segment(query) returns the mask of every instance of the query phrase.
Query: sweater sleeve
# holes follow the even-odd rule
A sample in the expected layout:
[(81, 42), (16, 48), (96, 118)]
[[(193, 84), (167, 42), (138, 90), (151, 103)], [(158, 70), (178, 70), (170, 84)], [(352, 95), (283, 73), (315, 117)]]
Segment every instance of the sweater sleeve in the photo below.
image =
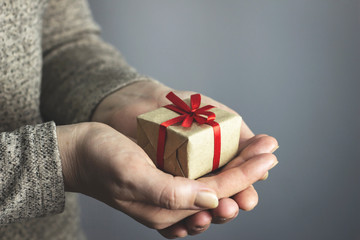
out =
[(84, 121), (88, 121), (96, 107), (103, 98), (122, 87), (137, 81), (147, 81), (152, 79), (138, 74), (135, 69), (129, 66), (118, 51), (108, 44), (103, 42), (99, 35), (99, 28), (93, 21), (88, 4), (85, 0), (50, 0), (43, 16), (43, 40), (42, 45), (44, 58), (43, 67), (41, 105), (41, 109), (42, 115), (45, 120), (53, 120), (58, 124), (65, 124)]
[(63, 211), (64, 207), (64, 198), (63, 179), (61, 169), (61, 162), (57, 146), (56, 130), (54, 122), (49, 122), (43, 124), (32, 126), (24, 126), (12, 132), (4, 132), (0, 133), (0, 213), (0, 224), (6, 224), (20, 221), (26, 219), (45, 216), (59, 213)]

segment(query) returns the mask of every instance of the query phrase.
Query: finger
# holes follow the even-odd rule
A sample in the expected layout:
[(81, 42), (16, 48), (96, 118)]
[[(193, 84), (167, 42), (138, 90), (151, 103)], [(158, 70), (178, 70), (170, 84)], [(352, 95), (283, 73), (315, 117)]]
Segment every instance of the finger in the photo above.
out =
[(186, 226), (184, 222), (182, 221), (164, 229), (158, 230), (159, 233), (166, 238), (171, 239), (186, 237), (188, 234)]
[(242, 153), (242, 154), (247, 153), (246, 158), (249, 158), (255, 155), (263, 153), (272, 153), (278, 148), (278, 144), (277, 140), (273, 137), (265, 134), (261, 134), (257, 135), (240, 145), (239, 146), (239, 154)]
[(258, 203), (258, 195), (255, 189), (251, 184), (249, 187), (233, 196), (232, 198), (237, 204), (239, 208), (245, 211), (250, 211), (255, 208)]
[(264, 177), (260, 178), (260, 180), (265, 181), (269, 176), (269, 172), (267, 172), (262, 176)]
[(278, 162), (274, 154), (266, 153), (255, 156), (237, 167), (231, 168), (221, 172), (217, 175), (203, 178), (199, 179), (199, 180), (207, 183), (210, 187), (216, 191), (219, 198), (228, 197), (232, 196), (242, 191), (258, 180), (270, 169), (276, 165)]
[(236, 157), (224, 167), (224, 170), (238, 166), (249, 159), (257, 155), (265, 153), (272, 153), (274, 149), (278, 146), (277, 140), (274, 138), (270, 136), (264, 135), (257, 135), (247, 141), (245, 146), (242, 148), (237, 157)]
[(278, 146), (278, 142), (277, 141), (274, 137), (265, 135), (261, 135), (253, 141), (248, 147), (244, 148), (241, 154), (243, 155), (245, 159), (247, 159), (259, 154), (266, 153), (273, 153), (273, 151), (275, 151)]
[(193, 235), (195, 235), (201, 233), (205, 231), (209, 228), (210, 225), (212, 220), (212, 216), (208, 210), (205, 210), (188, 217), (189, 218), (185, 219), (185, 223), (187, 230), (188, 234)]
[(229, 198), (223, 198), (219, 201), (219, 205), (216, 209), (210, 210), (210, 211), (212, 215), (212, 222), (216, 224), (222, 224), (230, 221), (235, 218), (238, 214), (239, 210), (239, 208), (237, 204), (233, 199)]
[(244, 149), (251, 144), (256, 140), (263, 137), (267, 136), (269, 135), (263, 134), (260, 134), (256, 135), (245, 141), (240, 142), (239, 145), (238, 151), (239, 153)]
[[(257, 135), (248, 141), (246, 142), (251, 142), (244, 148), (243, 148), (240, 154), (238, 159), (235, 159), (231, 162), (226, 167), (230, 168), (240, 164), (250, 158), (258, 154), (267, 153), (272, 153), (276, 151), (279, 147), (277, 140), (273, 137), (262, 134), (263, 135)], [(259, 179), (262, 180), (266, 180), (268, 177), (269, 173), (267, 172)]]

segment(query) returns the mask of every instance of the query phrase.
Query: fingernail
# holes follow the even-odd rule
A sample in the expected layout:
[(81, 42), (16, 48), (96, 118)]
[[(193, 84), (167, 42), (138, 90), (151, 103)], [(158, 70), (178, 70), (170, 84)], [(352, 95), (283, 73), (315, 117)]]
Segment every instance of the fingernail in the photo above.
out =
[(206, 225), (204, 226), (196, 226), (192, 228), (188, 231), (190, 235), (194, 235), (204, 232), (209, 226), (210, 225)]
[(267, 171), (262, 178), (260, 179), (264, 181), (265, 180), (268, 178), (269, 174)]
[(200, 208), (211, 208), (209, 209), (216, 208), (218, 205), (218, 199), (216, 195), (214, 193), (207, 191), (206, 191), (203, 190), (198, 192), (195, 201), (195, 205)]
[(279, 145), (275, 147), (271, 150), (271, 153), (274, 153), (279, 147)]
[(194, 231), (201, 231), (205, 229), (205, 226), (197, 226), (192, 229)]
[(270, 166), (269, 170), (275, 167), (279, 162), (277, 161), (275, 161), (271, 167)]
[(218, 221), (221, 222), (225, 222), (229, 219), (227, 218), (219, 218)]
[(214, 223), (218, 224), (222, 224), (227, 222), (237, 217), (239, 212), (238, 210), (232, 217), (227, 218), (223, 217), (224, 218), (218, 217), (214, 217), (212, 221)]
[(228, 219), (227, 218), (223, 218), (215, 217), (214, 219), (213, 217), (212, 223), (218, 224), (222, 224), (226, 222)]
[(193, 228), (192, 229), (193, 232), (201, 232), (205, 230), (209, 225), (204, 225), (206, 226), (196, 226)]

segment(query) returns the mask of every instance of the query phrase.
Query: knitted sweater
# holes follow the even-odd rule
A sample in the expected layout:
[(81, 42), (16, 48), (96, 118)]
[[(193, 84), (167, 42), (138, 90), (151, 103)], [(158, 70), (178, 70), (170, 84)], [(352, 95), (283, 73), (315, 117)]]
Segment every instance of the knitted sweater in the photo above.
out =
[(60, 156), (57, 145), (56, 124), (67, 124), (89, 120), (93, 111), (99, 102), (110, 93), (134, 81), (147, 80), (141, 76), (125, 62), (119, 53), (100, 39), (98, 26), (94, 23), (86, 0), (1, 0), (0, 5), (0, 239), (82, 239), (83, 235), (79, 229), (79, 221), (76, 194), (65, 194), (64, 190)]

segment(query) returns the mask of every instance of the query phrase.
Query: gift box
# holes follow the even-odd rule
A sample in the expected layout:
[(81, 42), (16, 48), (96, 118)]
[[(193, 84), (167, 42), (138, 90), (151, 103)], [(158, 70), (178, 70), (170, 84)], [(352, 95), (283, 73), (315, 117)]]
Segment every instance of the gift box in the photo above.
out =
[(242, 121), (240, 116), (212, 106), (201, 103), (201, 98), (200, 94), (191, 95), (191, 99), (182, 100), (171, 92), (166, 97), (174, 103), (155, 110), (138, 116), (137, 119), (137, 142), (144, 150), (157, 166), (164, 171), (174, 175), (195, 179), (204, 175), (224, 165), (234, 158), (237, 153), (240, 136), (240, 129)]

